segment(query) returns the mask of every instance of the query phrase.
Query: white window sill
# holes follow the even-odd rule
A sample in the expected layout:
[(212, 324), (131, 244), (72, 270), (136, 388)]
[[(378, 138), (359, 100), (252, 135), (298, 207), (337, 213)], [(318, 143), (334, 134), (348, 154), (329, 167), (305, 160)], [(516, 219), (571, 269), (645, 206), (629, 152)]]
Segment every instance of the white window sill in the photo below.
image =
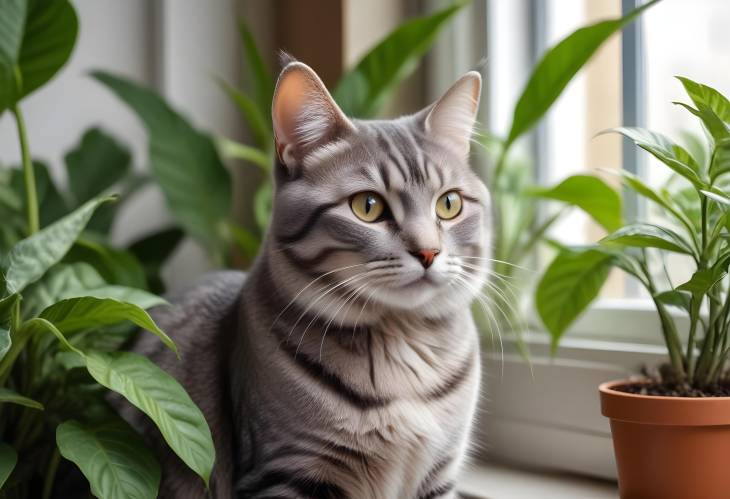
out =
[(477, 499), (583, 499), (587, 498), (596, 499), (614, 499), (619, 496), (616, 482), (587, 478), (569, 474), (526, 470), (493, 463), (480, 463), (467, 468), (462, 474), (459, 490), (463, 494), (467, 494)]

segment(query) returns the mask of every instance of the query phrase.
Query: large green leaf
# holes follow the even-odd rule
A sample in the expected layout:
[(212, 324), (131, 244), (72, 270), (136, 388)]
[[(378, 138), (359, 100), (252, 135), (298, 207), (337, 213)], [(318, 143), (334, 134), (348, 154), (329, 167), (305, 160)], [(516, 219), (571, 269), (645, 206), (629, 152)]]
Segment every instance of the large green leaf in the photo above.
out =
[(212, 138), (196, 129), (178, 113), (168, 106), (162, 98), (152, 91), (131, 81), (102, 72), (94, 72), (95, 78), (104, 84), (137, 113), (149, 132), (149, 142), (151, 169), (165, 196), (172, 214), (183, 227), (221, 262), (226, 249), (225, 226), (230, 214), (231, 204), (231, 177), (221, 161)]
[(74, 9), (67, 0), (28, 1), (20, 0), (0, 0), (0, 11), (2, 15), (0, 22), (0, 113), (13, 105), (51, 79), (70, 57), (77, 36), (78, 22)]
[(14, 469), (17, 462), (17, 454), (15, 450), (7, 444), (0, 442), (0, 490)]
[(52, 266), (61, 260), (76, 240), (98, 206), (115, 198), (103, 197), (91, 200), (67, 216), (18, 243), (9, 253), (6, 277), (6, 285), (9, 292), (13, 293), (22, 291), (27, 285), (36, 281)]
[(27, 397), (25, 397), (9, 389), (5, 388), (0, 388), (0, 403), (10, 403), (23, 406), (34, 409), (43, 410), (43, 405), (40, 403)]
[(131, 403), (151, 418), (172, 450), (195, 472), (208, 484), (215, 458), (215, 450), (210, 431), (203, 415), (180, 384), (176, 380), (145, 357), (129, 352), (118, 352), (110, 353), (92, 352), (87, 355), (87, 369), (97, 382), (123, 396)]
[(653, 0), (620, 18), (603, 21), (576, 30), (546, 52), (532, 73), (515, 107), (512, 124), (507, 140), (507, 145), (511, 144), (520, 136), (534, 126), (550, 107), (574, 76), (609, 37), (632, 21), (640, 14), (659, 0)]
[(601, 240), (601, 244), (633, 247), (652, 248), (657, 248), (679, 253), (692, 254), (692, 250), (688, 243), (682, 239), (682, 237), (670, 229), (651, 224), (641, 223), (637, 223), (622, 227)]
[(335, 89), (334, 98), (346, 114), (361, 118), (366, 118), (374, 116), (387, 98), (402, 80), (409, 76), (416, 68), (421, 58), (433, 44), (438, 33), (445, 25), (466, 3), (458, 2), (431, 15), (410, 20), (400, 25), (361, 59), (353, 69), (345, 73)]
[(54, 324), (63, 334), (117, 324), (124, 321), (129, 321), (157, 335), (169, 348), (177, 353), (177, 348), (173, 341), (158, 327), (146, 311), (134, 304), (122, 302), (112, 298), (96, 298), (87, 296), (62, 300), (48, 307), (40, 314), (40, 318), (44, 319)]
[(554, 349), (557, 345), (560, 338), (571, 323), (580, 315), (599, 293), (608, 275), (609, 270), (613, 264), (614, 258), (611, 253), (597, 249), (589, 248), (587, 249), (566, 249), (560, 252), (549, 266), (538, 284), (536, 292), (536, 302), (538, 313), (551, 335)]
[(598, 177), (587, 175), (573, 175), (552, 188), (534, 190), (529, 192), (541, 197), (565, 202), (579, 207), (607, 230), (612, 232), (622, 225), (622, 205), (620, 195), (611, 187)]
[(706, 183), (700, 178), (701, 167), (683, 147), (673, 142), (667, 137), (661, 134), (644, 129), (632, 127), (619, 127), (602, 133), (616, 132), (632, 140), (636, 145), (650, 153), (674, 171), (689, 181), (698, 188), (702, 188), (706, 187)]
[(91, 128), (85, 132), (79, 145), (65, 155), (65, 160), (69, 183), (69, 188), (77, 204), (81, 204), (108, 189), (123, 178), (128, 172), (131, 165), (131, 155), (128, 149), (120, 144), (112, 137), (98, 128)]
[(96, 497), (104, 499), (126, 499), (130, 498), (143, 499), (153, 499), (157, 497), (161, 475), (160, 467), (153, 454), (135, 431), (122, 421), (114, 420), (95, 427), (85, 427), (75, 421), (67, 421), (57, 426), (56, 437), (57, 445), (63, 457), (75, 463), (83, 473), (90, 485), (92, 494)]

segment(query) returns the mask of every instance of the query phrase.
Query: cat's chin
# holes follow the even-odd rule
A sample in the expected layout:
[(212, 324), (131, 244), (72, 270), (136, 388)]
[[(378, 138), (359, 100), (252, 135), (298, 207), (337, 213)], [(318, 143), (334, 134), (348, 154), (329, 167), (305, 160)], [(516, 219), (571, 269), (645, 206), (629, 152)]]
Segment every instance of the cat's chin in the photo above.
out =
[(450, 310), (460, 307), (468, 306), (473, 297), (465, 291), (454, 287), (445, 282), (440, 282), (425, 278), (421, 278), (405, 285), (389, 287), (381, 287), (377, 295), (373, 300), (390, 309), (411, 311), (420, 310), (432, 312)]

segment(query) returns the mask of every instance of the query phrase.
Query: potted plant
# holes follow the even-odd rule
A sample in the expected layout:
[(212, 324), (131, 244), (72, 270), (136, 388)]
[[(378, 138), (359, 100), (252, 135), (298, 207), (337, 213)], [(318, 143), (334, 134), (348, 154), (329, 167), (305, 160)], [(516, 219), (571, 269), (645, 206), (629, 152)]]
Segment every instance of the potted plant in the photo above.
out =
[[(611, 131), (624, 135), (673, 171), (673, 179), (664, 189), (654, 189), (629, 172), (620, 173), (625, 186), (654, 205), (662, 220), (661, 224), (641, 222), (624, 225), (592, 246), (562, 249), (544, 273), (536, 292), (536, 307), (556, 346), (563, 332), (597, 295), (611, 267), (617, 267), (635, 278), (646, 289), (657, 311), (669, 362), (637, 379), (614, 381), (600, 385), (601, 412), (610, 419), (622, 498), (726, 498), (730, 492), (730, 475), (726, 468), (730, 445), (730, 370), (727, 363), (730, 350), (730, 280), (727, 273), (730, 262), (730, 191), (727, 174), (730, 170), (730, 101), (714, 89), (679, 77), (692, 104), (677, 103), (701, 121), (707, 135), (705, 151), (689, 151), (662, 134), (636, 128), (619, 128)], [(693, 270), (691, 279), (678, 285), (672, 282), (660, 256), (667, 253), (682, 254)], [(689, 317), (689, 329), (682, 336), (670, 308), (678, 309)]]

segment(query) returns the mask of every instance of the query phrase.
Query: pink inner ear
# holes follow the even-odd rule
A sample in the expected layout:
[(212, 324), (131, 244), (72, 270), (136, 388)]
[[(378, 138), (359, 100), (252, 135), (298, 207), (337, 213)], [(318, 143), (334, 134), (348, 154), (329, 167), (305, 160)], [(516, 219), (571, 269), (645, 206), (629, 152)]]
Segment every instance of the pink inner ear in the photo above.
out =
[(307, 82), (305, 76), (301, 71), (295, 70), (284, 76), (277, 87), (276, 95), (274, 103), (273, 115), (273, 119), (278, 150), (280, 144), (291, 144), (295, 143), (298, 126), (298, 121), (306, 104), (307, 96), (312, 94), (312, 86), (311, 82)]

